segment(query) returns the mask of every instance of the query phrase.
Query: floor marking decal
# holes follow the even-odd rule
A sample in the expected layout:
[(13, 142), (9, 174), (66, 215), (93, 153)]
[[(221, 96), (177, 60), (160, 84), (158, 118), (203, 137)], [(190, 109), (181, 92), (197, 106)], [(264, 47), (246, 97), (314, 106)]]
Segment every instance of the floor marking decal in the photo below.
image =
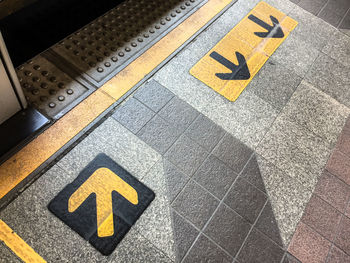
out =
[(42, 263), (47, 262), (39, 255), (23, 240), (4, 222), (0, 219), (0, 241), (3, 241), (7, 247), (13, 251), (19, 258), (25, 262), (33, 262)]
[(140, 182), (129, 173), (104, 154), (99, 154), (94, 160), (87, 165), (73, 182), (65, 187), (50, 203), (48, 207), (50, 211), (63, 221), (85, 239), (89, 241), (92, 245), (104, 255), (108, 255), (112, 253), (114, 249), (148, 206), (153, 200), (155, 196), (154, 192)]
[(189, 71), (192, 75), (231, 101), (235, 101), (241, 93), (268, 59), (296, 26), (297, 22), (264, 2), (261, 2), (238, 24), (211, 50)]
[(62, 148), (91, 123), (101, 114), (124, 95), (158, 66), (198, 32), (217, 15), (235, 1), (232, 0), (208, 0), (208, 2), (175, 28), (129, 65), (114, 77), (97, 90), (36, 138), (2, 164), (0, 166), (0, 201), (5, 200), (6, 195), (10, 196), (31, 179), (33, 174)]

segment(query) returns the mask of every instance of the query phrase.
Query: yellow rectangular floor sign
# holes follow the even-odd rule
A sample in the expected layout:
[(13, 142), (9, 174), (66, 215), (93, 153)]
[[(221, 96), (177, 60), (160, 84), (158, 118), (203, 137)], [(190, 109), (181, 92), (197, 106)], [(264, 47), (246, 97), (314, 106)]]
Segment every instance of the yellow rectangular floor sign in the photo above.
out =
[(264, 2), (259, 2), (255, 8), (250, 11), (246, 17), (242, 20), (213, 48), (189, 71), (192, 75), (231, 101), (235, 101), (241, 93), (268, 59), (289, 34), (297, 25), (296, 21)]

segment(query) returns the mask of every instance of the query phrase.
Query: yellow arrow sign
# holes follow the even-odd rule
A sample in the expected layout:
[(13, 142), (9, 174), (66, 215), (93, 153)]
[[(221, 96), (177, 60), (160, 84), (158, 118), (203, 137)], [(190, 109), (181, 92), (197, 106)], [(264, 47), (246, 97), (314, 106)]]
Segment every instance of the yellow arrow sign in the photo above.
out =
[(113, 209), (112, 204), (112, 192), (115, 191), (117, 192), (134, 205), (138, 205), (138, 195), (135, 189), (110, 170), (106, 168), (99, 168), (72, 194), (68, 201), (68, 211), (72, 213), (94, 192), (96, 195), (97, 227), (97, 233), (99, 237), (106, 237), (114, 235)]

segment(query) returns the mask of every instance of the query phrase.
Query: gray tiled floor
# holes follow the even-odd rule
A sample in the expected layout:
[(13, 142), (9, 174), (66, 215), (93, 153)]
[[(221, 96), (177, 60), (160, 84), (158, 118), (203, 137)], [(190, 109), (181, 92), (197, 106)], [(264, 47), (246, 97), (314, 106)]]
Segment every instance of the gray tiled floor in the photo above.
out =
[[(330, 152), (349, 113), (350, 100), (349, 85), (349, 37), (291, 2), (282, 0), (270, 0), (266, 1), (296, 19), (299, 24), (272, 56), (234, 104), (228, 101), (189, 74), (189, 69), (233, 27), (259, 0), (239, 1), (220, 17), (155, 74), (152, 79), (143, 85), (115, 111), (114, 115), (106, 120), (26, 190), (0, 214), (0, 218), (10, 225), (29, 245), (50, 262), (82, 261), (87, 262), (201, 262), (206, 261), (251, 263), (294, 262), (285, 251), (320, 176)], [(102, 257), (92, 246), (46, 210), (47, 203), (67, 184), (100, 152), (105, 153), (153, 190), (157, 197), (132, 228), (110, 257)], [(346, 3), (341, 0), (293, 0), (304, 7), (317, 11), (322, 18), (336, 21), (340, 15), (345, 16), (341, 23), (346, 23), (348, 15), (337, 7)]]
[(333, 26), (342, 29), (350, 30), (350, 25), (348, 22), (349, 16), (350, 2), (346, 0), (293, 0), (293, 2), (297, 4), (304, 9), (312, 14), (317, 16)]

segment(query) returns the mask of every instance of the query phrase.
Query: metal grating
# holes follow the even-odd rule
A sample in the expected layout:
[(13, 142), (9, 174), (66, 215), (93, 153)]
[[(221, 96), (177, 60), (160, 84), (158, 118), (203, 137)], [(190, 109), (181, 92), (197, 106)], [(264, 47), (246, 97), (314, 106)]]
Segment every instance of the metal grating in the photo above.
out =
[(90, 81), (95, 82), (96, 86), (100, 82), (107, 78), (109, 74), (118, 72), (126, 62), (136, 56), (139, 52), (148, 47), (165, 32), (193, 10), (201, 3), (205, 2), (205, 0), (154, 0), (150, 1), (146, 0), (128, 0), (94, 21), (82, 29), (68, 37), (53, 47), (53, 51), (70, 63), (82, 74), (89, 77)]
[(63, 110), (72, 107), (75, 101), (85, 93), (88, 93), (89, 89), (83, 86), (79, 83), (63, 72), (45, 58), (40, 55), (17, 68), (17, 74), (27, 100), (31, 105), (46, 115), (52, 118), (57, 118), (63, 114)]

